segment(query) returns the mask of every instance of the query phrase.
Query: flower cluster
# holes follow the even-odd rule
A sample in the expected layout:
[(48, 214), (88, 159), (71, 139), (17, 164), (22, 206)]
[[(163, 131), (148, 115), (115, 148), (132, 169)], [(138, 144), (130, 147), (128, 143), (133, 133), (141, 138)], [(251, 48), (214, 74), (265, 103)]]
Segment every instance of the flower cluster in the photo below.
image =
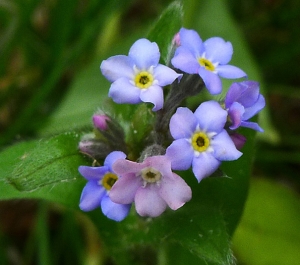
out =
[[(259, 84), (254, 81), (242, 80), (231, 84), (223, 101), (213, 101), (213, 96), (222, 92), (221, 78), (235, 79), (247, 77), (246, 73), (239, 68), (228, 64), (233, 54), (232, 44), (218, 37), (211, 38), (203, 42), (196, 31), (182, 28), (174, 37), (170, 45), (173, 45), (174, 55), (170, 62), (171, 67), (160, 64), (160, 52), (157, 44), (147, 39), (139, 39), (130, 48), (128, 56), (122, 55), (113, 56), (102, 62), (100, 68), (102, 73), (111, 83), (108, 95), (116, 104), (132, 104), (145, 103), (146, 112), (137, 107), (133, 119), (126, 121), (121, 117), (104, 112), (96, 113), (93, 117), (94, 133), (86, 135), (79, 144), (80, 151), (93, 158), (95, 163), (103, 162), (103, 166), (79, 166), (79, 172), (88, 181), (82, 192), (79, 206), (84, 211), (90, 211), (99, 206), (107, 217), (116, 221), (121, 221), (127, 216), (133, 202), (137, 213), (141, 216), (158, 217), (168, 208), (176, 211), (192, 198), (191, 188), (174, 170), (183, 171), (191, 168), (198, 182), (214, 173), (224, 161), (237, 160), (242, 154), (241, 149), (247, 139), (237, 131), (242, 126), (262, 132), (262, 128), (250, 119), (265, 107), (265, 101), (259, 90)], [(210, 93), (212, 99), (202, 103), (192, 111), (182, 103), (186, 98), (199, 94), (205, 86)], [(121, 118), (123, 123), (118, 122), (117, 118)], [(149, 104), (153, 110), (148, 109)]]

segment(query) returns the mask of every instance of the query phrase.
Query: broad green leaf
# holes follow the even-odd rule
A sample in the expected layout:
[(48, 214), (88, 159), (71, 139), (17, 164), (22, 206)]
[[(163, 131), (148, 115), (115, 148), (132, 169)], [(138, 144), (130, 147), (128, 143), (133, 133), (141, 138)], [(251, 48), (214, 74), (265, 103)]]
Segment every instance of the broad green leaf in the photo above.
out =
[(76, 181), (78, 174), (76, 165), (79, 165), (83, 161), (82, 156), (79, 152), (77, 147), (80, 139), (80, 134), (74, 133), (67, 133), (53, 137), (48, 140), (41, 141), (34, 149), (24, 155), (21, 162), (17, 164), (12, 174), (8, 179), (16, 188), (22, 191), (31, 191), (47, 185), (56, 184), (60, 182)]
[(23, 159), (28, 153), (31, 150), (36, 146), (37, 142), (35, 141), (28, 141), (26, 142), (22, 142), (8, 148), (4, 150), (0, 153), (0, 199), (9, 199), (14, 198), (21, 197), (20, 192), (16, 190), (13, 186), (8, 183), (8, 177), (10, 177), (15, 166), (23, 160)]
[(170, 58), (172, 51), (172, 40), (174, 36), (179, 30), (182, 25), (183, 12), (181, 3), (179, 1), (175, 1), (167, 7), (160, 17), (156, 22), (153, 27), (150, 31), (148, 35), (149, 40), (153, 41), (157, 43), (160, 49), (161, 54), (161, 58), (164, 64), (169, 64)]
[(80, 175), (77, 170), (79, 165), (84, 165), (88, 163), (78, 151), (77, 147), (80, 135), (76, 133), (67, 133), (59, 135), (47, 140), (32, 141), (17, 144), (6, 149), (0, 153), (0, 199), (38, 198), (60, 203), (69, 206), (73, 208), (77, 208), (81, 191), (85, 181)]
[(263, 265), (267, 264), (278, 265), (289, 265), (300, 264), (300, 257), (299, 253), (300, 243), (300, 203), (299, 196), (291, 189), (281, 184), (265, 179), (253, 179), (251, 183), (249, 195), (242, 220), (235, 233), (233, 240), (233, 247), (239, 261), (244, 264), (248, 264)]

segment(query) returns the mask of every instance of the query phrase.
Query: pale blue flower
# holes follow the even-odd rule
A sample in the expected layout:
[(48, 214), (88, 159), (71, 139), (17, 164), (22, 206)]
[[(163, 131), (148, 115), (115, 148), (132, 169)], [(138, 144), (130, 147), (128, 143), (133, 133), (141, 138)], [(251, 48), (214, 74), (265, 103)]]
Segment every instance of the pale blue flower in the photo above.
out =
[(136, 104), (142, 102), (149, 102), (154, 104), (153, 111), (156, 111), (162, 108), (164, 100), (163, 91), (162, 87), (171, 84), (177, 78), (181, 77), (181, 74), (177, 74), (174, 70), (166, 66), (159, 64), (160, 54), (157, 44), (146, 39), (139, 39), (134, 43), (130, 49), (128, 56), (122, 55), (113, 56), (103, 61), (100, 67), (103, 75), (112, 83), (109, 92), (109, 96), (117, 103), (125, 103)]
[(239, 68), (228, 64), (231, 59), (233, 52), (233, 48), (231, 42), (225, 42), (221, 37), (214, 37), (207, 39), (204, 43), (196, 31), (183, 28), (179, 32), (179, 39), (177, 42), (181, 44), (176, 50), (171, 62), (174, 67), (184, 72), (191, 74), (199, 74), (203, 80), (208, 90), (212, 94), (219, 94), (222, 90), (222, 85), (220, 77), (231, 79), (246, 77), (246, 73)]
[(113, 171), (112, 166), (118, 159), (123, 159), (127, 156), (122, 152), (118, 151), (114, 151), (107, 156), (104, 162), (104, 166), (98, 167), (80, 166), (78, 170), (83, 177), (88, 180), (82, 192), (79, 206), (81, 210), (86, 211), (90, 211), (98, 207), (101, 207), (103, 214), (109, 218), (116, 221), (120, 221), (124, 219), (128, 214), (131, 206), (131, 204), (118, 204), (112, 201), (108, 196), (111, 189), (114, 184), (120, 177)]
[(187, 170), (192, 166), (193, 172), (198, 181), (210, 175), (218, 168), (222, 161), (236, 160), (243, 154), (237, 150), (232, 140), (224, 128), (227, 117), (227, 112), (222, 108), (218, 102), (213, 101), (209, 101), (201, 104), (194, 113), (186, 107), (180, 107), (172, 117), (170, 121), (170, 131), (173, 138), (175, 139), (171, 145), (166, 149), (166, 155), (171, 161), (173, 170)]

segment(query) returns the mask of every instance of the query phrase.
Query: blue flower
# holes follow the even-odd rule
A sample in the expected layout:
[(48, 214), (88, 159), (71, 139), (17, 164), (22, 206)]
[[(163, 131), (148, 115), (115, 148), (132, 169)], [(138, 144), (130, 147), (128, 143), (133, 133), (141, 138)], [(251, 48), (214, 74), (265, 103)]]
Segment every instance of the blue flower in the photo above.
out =
[(79, 206), (81, 210), (86, 211), (90, 211), (100, 206), (104, 215), (111, 219), (116, 221), (120, 221), (124, 219), (128, 214), (131, 206), (131, 204), (119, 204), (112, 202), (108, 195), (110, 190), (119, 177), (112, 169), (112, 166), (117, 160), (126, 158), (126, 155), (122, 152), (118, 151), (114, 151), (107, 156), (104, 162), (104, 166), (98, 167), (80, 166), (79, 171), (82, 176), (88, 180), (82, 192)]
[(160, 54), (157, 44), (146, 39), (139, 39), (131, 47), (128, 56), (122, 55), (113, 56), (103, 61), (100, 67), (103, 75), (112, 83), (109, 92), (109, 96), (117, 103), (125, 103), (136, 104), (142, 102), (149, 102), (154, 104), (153, 111), (156, 111), (162, 108), (164, 99), (162, 87), (170, 84), (177, 78), (181, 76), (169, 67), (159, 64)]
[(183, 107), (178, 108), (175, 114), (171, 117), (170, 124), (170, 131), (173, 138), (175, 139), (171, 145), (166, 149), (166, 155), (171, 161), (172, 169), (177, 170), (186, 170), (192, 166), (193, 173), (199, 182), (205, 177), (209, 176), (218, 168), (222, 161), (236, 160), (243, 154), (237, 150), (232, 140), (224, 128), (227, 117), (227, 112), (220, 106), (218, 102), (212, 101), (208, 101), (201, 104), (194, 113), (187, 108)]
[(265, 104), (265, 100), (263, 96), (259, 92), (259, 86), (258, 82), (252, 81), (243, 81), (245, 82), (234, 83), (230, 86), (225, 99), (225, 107), (228, 112), (231, 124), (229, 128), (233, 130), (239, 127), (247, 127), (258, 131), (263, 132), (263, 129), (255, 122), (249, 122), (248, 120), (251, 118), (264, 108)]
[(225, 78), (232, 79), (246, 77), (246, 73), (239, 68), (228, 64), (231, 59), (233, 52), (233, 48), (231, 42), (225, 42), (221, 37), (215, 37), (207, 39), (204, 43), (196, 31), (183, 28), (180, 29), (179, 34), (180, 40), (177, 42), (181, 45), (176, 49), (175, 54), (171, 61), (174, 67), (190, 74), (196, 74), (198, 73), (203, 80), (208, 90), (212, 94), (219, 94), (222, 90), (222, 84), (219, 76)]

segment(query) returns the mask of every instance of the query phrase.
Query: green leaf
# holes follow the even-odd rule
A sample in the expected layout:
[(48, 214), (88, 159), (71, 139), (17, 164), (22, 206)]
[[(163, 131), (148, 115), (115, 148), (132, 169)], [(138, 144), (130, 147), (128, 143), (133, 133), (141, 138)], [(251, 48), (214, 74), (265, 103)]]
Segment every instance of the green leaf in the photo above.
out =
[(182, 25), (183, 12), (181, 3), (179, 1), (175, 1), (167, 7), (148, 34), (148, 39), (157, 43), (160, 49), (161, 54), (161, 58), (164, 64), (168, 64), (172, 55), (172, 40), (174, 36), (179, 30)]
[(8, 177), (10, 177), (14, 168), (16, 164), (20, 163), (26, 155), (28, 151), (35, 147), (37, 143), (36, 141), (28, 141), (26, 142), (22, 142), (8, 148), (4, 150), (0, 153), (0, 199), (7, 199), (16, 198), (19, 196), (21, 197), (18, 191), (14, 188), (8, 182)]
[(265, 265), (263, 264), (282, 265), (282, 264), (289, 265), (300, 264), (299, 248), (300, 246), (300, 203), (299, 196), (292, 189), (270, 180), (262, 179), (253, 179), (251, 183), (248, 199), (243, 217), (233, 239), (233, 247), (238, 258), (238, 260), (244, 264)]
[(80, 134), (76, 133), (66, 133), (54, 137), (48, 140), (42, 141), (32, 150), (24, 155), (21, 162), (17, 164), (11, 176), (8, 178), (11, 184), (15, 186), (18, 190), (25, 191), (31, 191), (47, 185), (52, 185), (61, 182), (77, 181), (78, 174), (76, 165), (80, 164), (83, 159), (77, 148), (80, 138)]
[(77, 208), (81, 191), (85, 182), (84, 178), (80, 176), (77, 170), (79, 165), (86, 165), (87, 162), (82, 155), (78, 152), (77, 147), (80, 135), (76, 133), (66, 133), (61, 135), (55, 136), (47, 140), (25, 142), (17, 144), (6, 149), (0, 153), (0, 199), (32, 198), (45, 199), (54, 202), (60, 203), (73, 208)]

